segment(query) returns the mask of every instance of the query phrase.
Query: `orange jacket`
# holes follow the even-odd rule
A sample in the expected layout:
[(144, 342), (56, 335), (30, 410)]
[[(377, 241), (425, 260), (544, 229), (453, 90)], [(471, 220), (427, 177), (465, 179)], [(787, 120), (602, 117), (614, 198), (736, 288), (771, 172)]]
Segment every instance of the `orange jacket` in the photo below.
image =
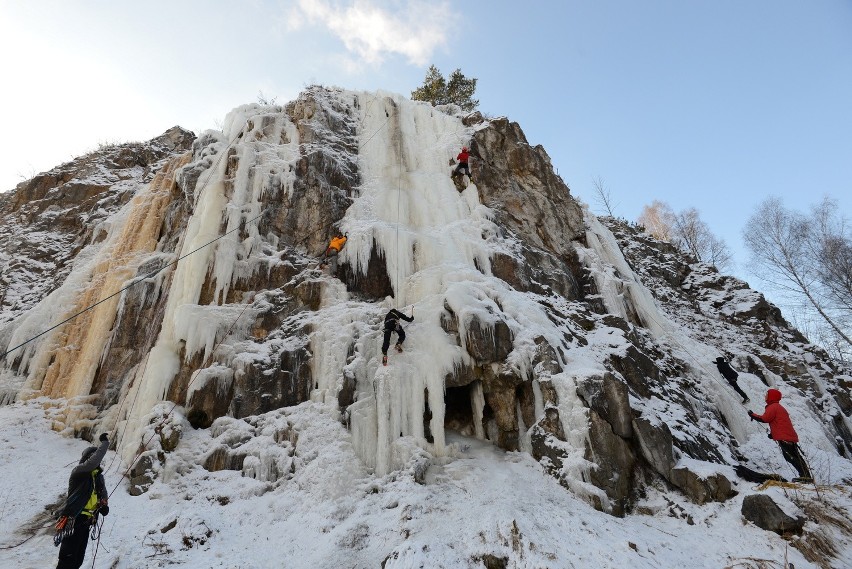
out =
[(347, 239), (344, 235), (340, 237), (336, 237), (332, 238), (329, 245), (328, 249), (334, 249), (339, 252), (347, 241)]

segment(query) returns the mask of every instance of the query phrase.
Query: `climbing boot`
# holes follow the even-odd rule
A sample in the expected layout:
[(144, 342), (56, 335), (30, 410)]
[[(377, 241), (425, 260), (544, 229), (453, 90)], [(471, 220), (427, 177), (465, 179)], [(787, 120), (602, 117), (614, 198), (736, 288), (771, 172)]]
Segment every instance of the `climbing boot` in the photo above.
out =
[(382, 359), (382, 364), (385, 366), (387, 366), (388, 360), (388, 358), (385, 354)]
[(397, 351), (397, 352), (401, 353), (403, 352), (403, 348), (402, 348), (401, 344), (396, 344), (395, 347)]

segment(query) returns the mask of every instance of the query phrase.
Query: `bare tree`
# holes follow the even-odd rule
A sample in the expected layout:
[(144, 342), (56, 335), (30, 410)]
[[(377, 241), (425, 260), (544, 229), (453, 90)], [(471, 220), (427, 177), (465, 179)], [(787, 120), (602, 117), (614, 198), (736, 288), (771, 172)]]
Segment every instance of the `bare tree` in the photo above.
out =
[(637, 222), (645, 227), (647, 232), (658, 239), (670, 242), (682, 250), (691, 254), (700, 262), (711, 264), (721, 271), (728, 269), (732, 260), (732, 255), (725, 241), (713, 234), (709, 227), (700, 217), (698, 210), (694, 208), (689, 208), (678, 213), (674, 213), (668, 204), (658, 200), (654, 200), (651, 205), (644, 207)]
[(615, 217), (614, 210), (618, 205), (614, 203), (613, 197), (610, 190), (605, 185), (603, 180), (600, 176), (596, 176), (592, 181), (595, 189), (595, 200), (599, 206), (601, 206), (608, 216)]
[(848, 293), (844, 293), (845, 281), (850, 275), (842, 270), (850, 255), (850, 241), (847, 235), (836, 233), (836, 223), (843, 227), (842, 220), (838, 222), (829, 205), (815, 207), (810, 217), (786, 209), (779, 198), (770, 197), (760, 204), (747, 223), (743, 233), (744, 240), (752, 255), (757, 274), (775, 287), (794, 296), (804, 297), (811, 306), (840, 340), (852, 348), (852, 340), (844, 328), (844, 319), (840, 313), (851, 303)]
[(668, 204), (659, 200), (654, 200), (651, 204), (644, 207), (637, 221), (641, 225), (645, 227), (646, 232), (660, 240), (670, 242), (672, 239), (672, 229), (674, 222), (674, 213)]
[(852, 237), (846, 220), (837, 213), (839, 209), (836, 200), (825, 197), (821, 203), (812, 208), (810, 229), (812, 236), (809, 243), (816, 259), (817, 276), (826, 293), (827, 299), (832, 308), (852, 316)]

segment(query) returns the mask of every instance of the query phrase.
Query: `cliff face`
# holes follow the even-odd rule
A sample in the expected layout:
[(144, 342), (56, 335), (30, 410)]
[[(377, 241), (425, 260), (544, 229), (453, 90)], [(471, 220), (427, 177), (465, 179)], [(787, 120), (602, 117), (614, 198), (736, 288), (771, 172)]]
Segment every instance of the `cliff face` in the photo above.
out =
[[(244, 418), (260, 432), (274, 410), (312, 401), (347, 424), (355, 454), (376, 474), (408, 469), (421, 477), (431, 463), (450, 459), (459, 449), (446, 439), (449, 431), (531, 454), (563, 485), (602, 510), (623, 516), (647, 486), (662, 481), (699, 503), (732, 497), (733, 464), (781, 469), (781, 458), (764, 450), (766, 438), (711, 363), (720, 354), (730, 359), (752, 401), (760, 402), (767, 385), (781, 389), (801, 432), (807, 433), (812, 463), (830, 465), (833, 478), (851, 475), (849, 376), (794, 330), (760, 294), (619, 222), (598, 220), (579, 204), (552, 168), (544, 148), (530, 146), (517, 124), (408, 101), (400, 96), (312, 88), (284, 107), (248, 105), (229, 113), (223, 132), (207, 131), (197, 139), (176, 128), (146, 144), (119, 147), (84, 157), (31, 180), (0, 199), (3, 274), (0, 278), (0, 346), (8, 350), (102, 300), (95, 308), (5, 355), (0, 382), (4, 399), (50, 397), (55, 429), (78, 436), (115, 431), (126, 462), (142, 458), (134, 473), (133, 491), (142, 492), (180, 442), (180, 429), (164, 430), (157, 417), (184, 417), (196, 428), (210, 428), (216, 441), (202, 461), (209, 470), (232, 469), (273, 482), (288, 478), (298, 429), (292, 425), (271, 435), (281, 452), (246, 443)], [(381, 365), (381, 320), (391, 307), (415, 316), (401, 355), (391, 350), (389, 366)], [(471, 147), (473, 183), (457, 191), (447, 162), (463, 144)], [(349, 235), (335, 271), (319, 268), (317, 260), (335, 228)]]

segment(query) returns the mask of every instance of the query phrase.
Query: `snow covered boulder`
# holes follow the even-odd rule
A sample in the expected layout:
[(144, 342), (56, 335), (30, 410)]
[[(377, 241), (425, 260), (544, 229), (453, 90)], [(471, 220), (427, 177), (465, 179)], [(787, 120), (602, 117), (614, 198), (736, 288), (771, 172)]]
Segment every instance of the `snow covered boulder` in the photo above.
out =
[(724, 475), (718, 472), (704, 475), (694, 472), (685, 466), (679, 466), (672, 469), (670, 477), (671, 482), (687, 495), (694, 503), (703, 504), (712, 501), (723, 502), (736, 494), (732, 487), (730, 480)]
[(804, 527), (805, 517), (797, 515), (793, 516), (786, 514), (769, 494), (752, 494), (744, 498), (741, 511), (744, 518), (765, 530), (781, 534), (788, 533), (800, 533)]

